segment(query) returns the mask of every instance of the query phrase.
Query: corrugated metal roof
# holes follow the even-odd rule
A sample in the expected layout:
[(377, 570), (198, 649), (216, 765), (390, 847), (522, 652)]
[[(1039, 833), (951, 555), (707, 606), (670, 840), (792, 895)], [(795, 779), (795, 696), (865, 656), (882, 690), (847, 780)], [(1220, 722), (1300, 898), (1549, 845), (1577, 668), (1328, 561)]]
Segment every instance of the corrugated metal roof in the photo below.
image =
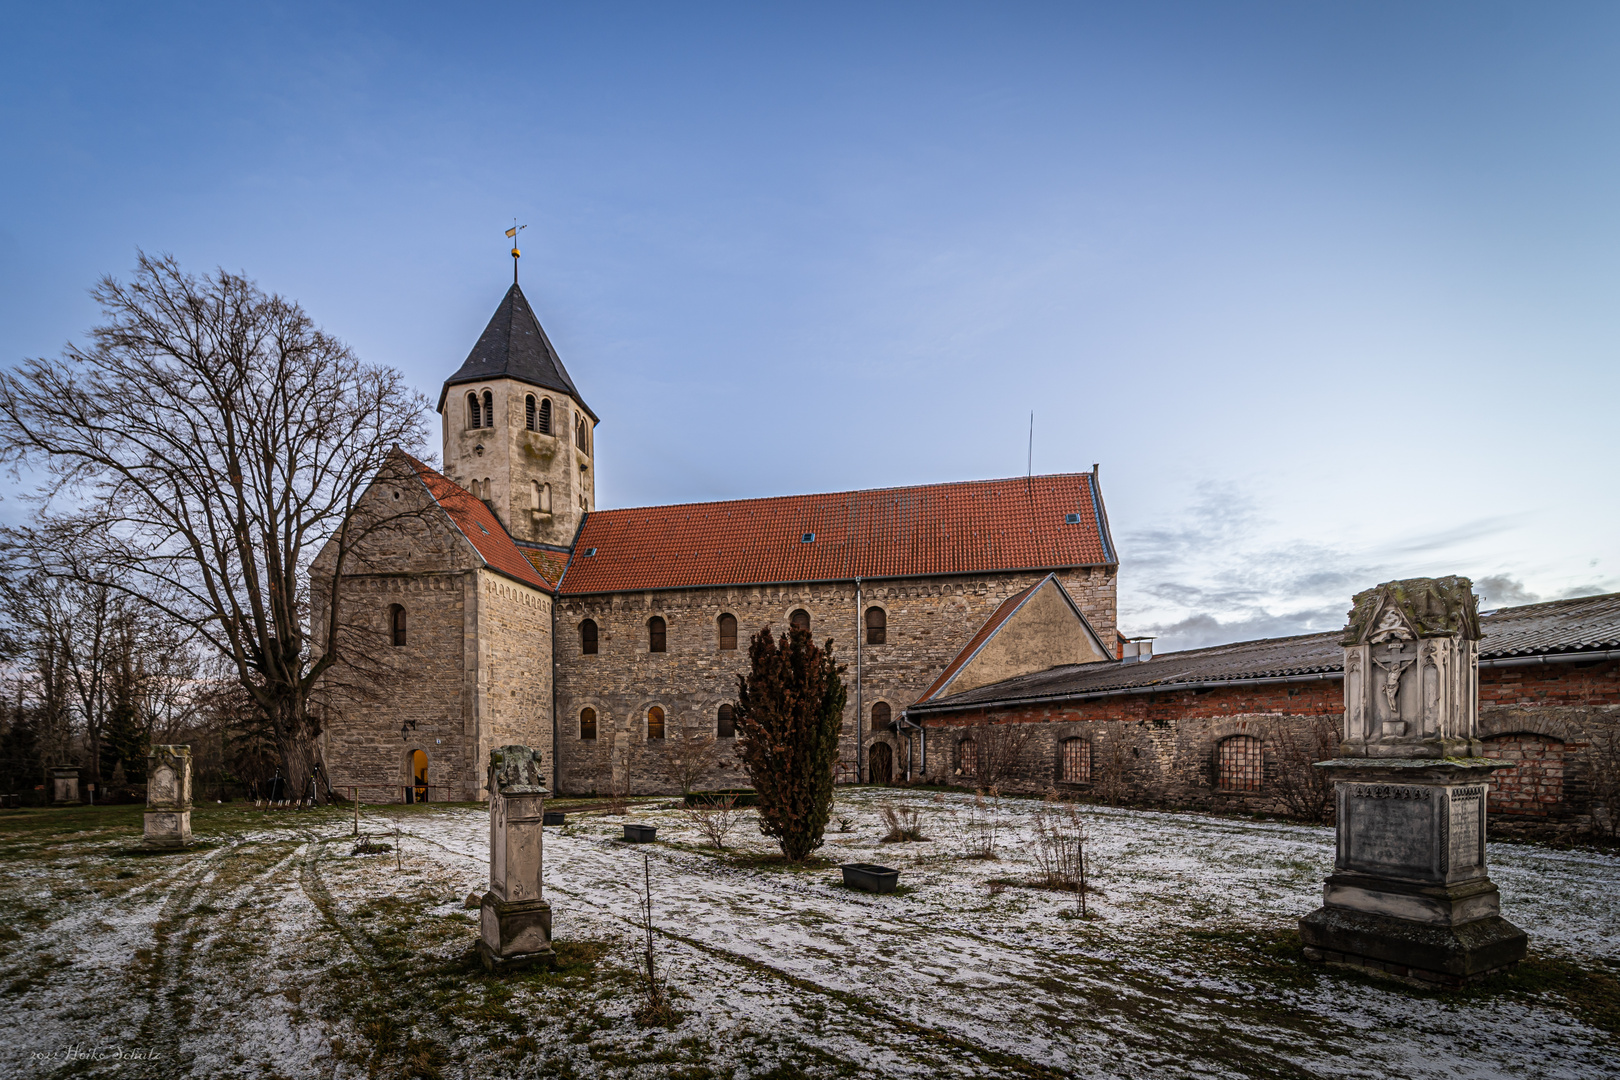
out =
[[(1078, 697), (1128, 691), (1172, 690), (1198, 684), (1318, 675), (1342, 677), (1343, 649), (1339, 642), (1342, 631), (1236, 643), (1203, 649), (1161, 654), (1146, 662), (1109, 661), (1082, 665), (1068, 665), (982, 687), (913, 707), (923, 709), (1006, 704), (1051, 697)], [(1481, 661), (1539, 654), (1564, 654), (1620, 648), (1620, 593), (1530, 605), (1482, 614)]]
[(495, 516), (484, 503), (452, 481), (408, 454), (404, 454), (438, 504), (472, 545), (490, 568), (524, 583), (550, 591), (554, 588), (536, 569), (518, 548)]
[(560, 591), (568, 595), (648, 589), (903, 577), (1112, 564), (1113, 560), (1093, 474), (1083, 473), (591, 512), (584, 523)]

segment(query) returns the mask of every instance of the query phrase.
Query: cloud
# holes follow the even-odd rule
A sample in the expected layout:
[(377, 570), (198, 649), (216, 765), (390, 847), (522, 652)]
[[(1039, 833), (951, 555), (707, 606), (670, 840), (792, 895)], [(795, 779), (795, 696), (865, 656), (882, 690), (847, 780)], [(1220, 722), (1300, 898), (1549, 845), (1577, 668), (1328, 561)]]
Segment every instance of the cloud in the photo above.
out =
[(1486, 610), (1536, 603), (1542, 599), (1541, 595), (1530, 591), (1518, 580), (1506, 574), (1498, 574), (1482, 577), (1474, 581), (1474, 590), (1480, 601), (1481, 609)]
[(1324, 607), (1319, 609), (1283, 614), (1272, 614), (1263, 610), (1223, 621), (1207, 613), (1200, 613), (1170, 624), (1154, 625), (1141, 633), (1155, 636), (1155, 653), (1171, 652), (1263, 638), (1284, 637), (1339, 629), (1345, 622), (1344, 611), (1337, 607)]

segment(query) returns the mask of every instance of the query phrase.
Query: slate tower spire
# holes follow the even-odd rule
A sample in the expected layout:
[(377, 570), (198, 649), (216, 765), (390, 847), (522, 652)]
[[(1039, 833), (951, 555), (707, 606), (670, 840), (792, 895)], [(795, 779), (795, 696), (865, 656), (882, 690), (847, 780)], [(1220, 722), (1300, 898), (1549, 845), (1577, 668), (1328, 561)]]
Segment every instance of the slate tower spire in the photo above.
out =
[(445, 473), (485, 502), (516, 540), (565, 546), (571, 544), (585, 514), (594, 507), (594, 428), (599, 420), (583, 400), (519, 286), (513, 283), (461, 367), (445, 381), (438, 406), (443, 425)]

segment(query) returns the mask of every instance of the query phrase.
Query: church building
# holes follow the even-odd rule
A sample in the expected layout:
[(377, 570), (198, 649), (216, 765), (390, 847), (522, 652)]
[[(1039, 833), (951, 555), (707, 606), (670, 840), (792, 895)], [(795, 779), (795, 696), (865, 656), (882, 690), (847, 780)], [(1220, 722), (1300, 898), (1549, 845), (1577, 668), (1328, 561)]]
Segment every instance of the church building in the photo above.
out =
[[(321, 752), (334, 788), (356, 786), (362, 799), (481, 799), (490, 749), (517, 742), (541, 750), (558, 793), (640, 794), (743, 784), (734, 755), (736, 677), (746, 669), (748, 638), (763, 627), (806, 626), (849, 667), (839, 779), (881, 782), (923, 775), (928, 752), (923, 728), (905, 715), (925, 694), (959, 693), (1037, 668), (1111, 660), (1117, 652), (1116, 554), (1095, 466), (1090, 472), (612, 510), (596, 506), (595, 452), (598, 422), (515, 282), (469, 353), (441, 388), (442, 473), (397, 450), (362, 500), (354, 520), (375, 526), (354, 531), (339, 574), (345, 661), (328, 670)], [(317, 605), (336, 566), (336, 540), (315, 561)]]

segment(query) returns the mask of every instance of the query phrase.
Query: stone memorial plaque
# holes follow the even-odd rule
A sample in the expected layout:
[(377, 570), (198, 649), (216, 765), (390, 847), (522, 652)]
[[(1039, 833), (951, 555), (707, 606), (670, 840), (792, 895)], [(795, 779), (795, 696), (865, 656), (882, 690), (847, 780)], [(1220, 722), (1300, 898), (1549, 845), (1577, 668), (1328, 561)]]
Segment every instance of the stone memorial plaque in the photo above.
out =
[(1450, 804), (1450, 829), (1449, 846), (1451, 869), (1465, 869), (1480, 865), (1481, 832), (1483, 812), (1483, 797), (1479, 789), (1465, 789), (1452, 793)]
[(166, 765), (158, 768), (150, 779), (149, 802), (165, 803), (178, 801), (179, 795), (176, 775), (173, 769)]
[(1432, 866), (1429, 823), (1432, 810), (1432, 789), (1415, 785), (1382, 784), (1370, 785), (1351, 785), (1346, 813), (1348, 833), (1347, 868), (1365, 872), (1417, 877), (1431, 872)]

